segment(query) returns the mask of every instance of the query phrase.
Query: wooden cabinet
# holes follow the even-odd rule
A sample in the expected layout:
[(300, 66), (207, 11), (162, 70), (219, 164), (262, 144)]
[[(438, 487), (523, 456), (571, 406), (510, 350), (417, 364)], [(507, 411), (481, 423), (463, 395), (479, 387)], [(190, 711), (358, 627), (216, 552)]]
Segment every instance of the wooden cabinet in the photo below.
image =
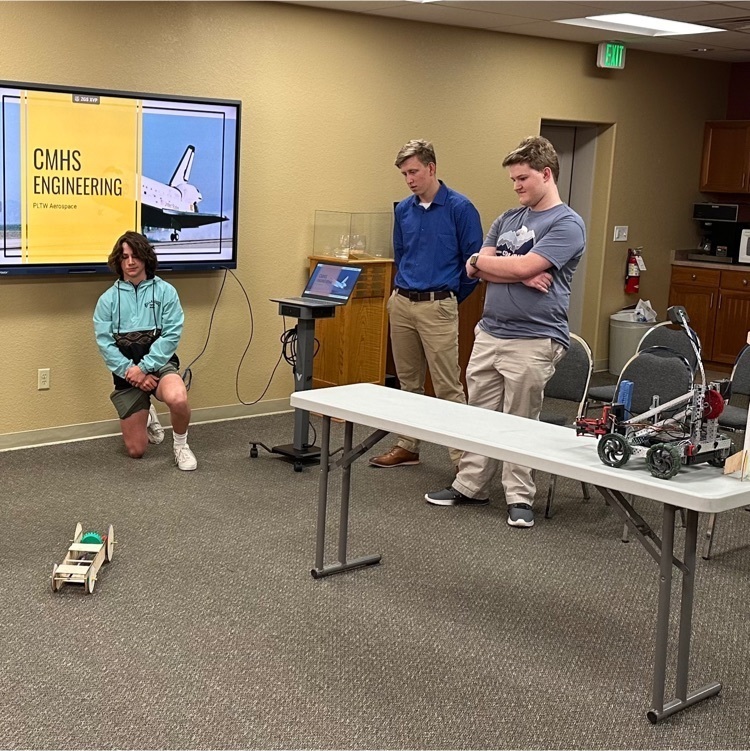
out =
[(750, 266), (745, 270), (712, 269), (697, 265), (693, 266), (673, 266), (669, 298), (669, 305), (683, 305), (687, 310), (691, 325), (698, 335), (702, 344), (702, 354), (704, 361), (724, 365), (731, 365), (744, 345), (750, 328)]
[(719, 193), (750, 193), (750, 121), (738, 120), (734, 121), (710, 121), (705, 124), (700, 184), (700, 191)]
[(320, 262), (361, 267), (362, 271), (348, 304), (337, 309), (334, 318), (317, 320), (315, 335), (320, 344), (313, 363), (313, 388), (364, 382), (384, 384), (388, 344), (388, 322), (386, 304), (392, 288), (393, 259), (351, 260), (312, 256), (310, 260), (310, 272)]
[(702, 351), (703, 359), (711, 360), (711, 350), (716, 314), (716, 305), (721, 272), (718, 270), (693, 267), (675, 267), (672, 270), (671, 286), (669, 296), (669, 305), (680, 305), (685, 308), (690, 319), (690, 325), (696, 332), (702, 344)]

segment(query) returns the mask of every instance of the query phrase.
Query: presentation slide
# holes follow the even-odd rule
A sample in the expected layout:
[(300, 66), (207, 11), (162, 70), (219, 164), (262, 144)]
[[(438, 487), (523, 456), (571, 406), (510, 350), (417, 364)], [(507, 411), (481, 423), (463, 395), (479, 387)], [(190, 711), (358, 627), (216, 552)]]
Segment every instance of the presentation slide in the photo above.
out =
[(83, 266), (104, 264), (116, 240), (126, 230), (137, 229), (153, 241), (161, 266), (171, 263), (212, 263), (236, 266), (235, 225), (239, 103), (195, 101), (19, 88), (0, 85), (0, 268), (23, 266)]

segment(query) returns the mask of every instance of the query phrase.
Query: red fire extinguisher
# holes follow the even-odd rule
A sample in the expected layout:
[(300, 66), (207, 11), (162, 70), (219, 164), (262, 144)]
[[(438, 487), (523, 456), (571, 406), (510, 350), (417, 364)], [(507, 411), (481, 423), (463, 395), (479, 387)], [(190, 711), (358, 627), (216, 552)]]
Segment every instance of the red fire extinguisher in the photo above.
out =
[(639, 286), (641, 271), (645, 269), (645, 265), (641, 256), (642, 247), (636, 248), (629, 248), (626, 262), (625, 291), (628, 294), (635, 294), (639, 292)]

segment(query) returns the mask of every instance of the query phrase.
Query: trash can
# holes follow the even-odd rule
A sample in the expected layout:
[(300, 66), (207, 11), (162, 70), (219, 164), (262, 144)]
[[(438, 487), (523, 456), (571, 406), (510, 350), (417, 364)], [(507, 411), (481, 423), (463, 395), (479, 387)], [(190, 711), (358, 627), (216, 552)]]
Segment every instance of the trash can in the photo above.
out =
[(610, 316), (609, 343), (609, 374), (618, 375), (626, 363), (636, 352), (638, 343), (648, 328), (656, 325), (657, 321), (649, 322), (637, 322), (632, 320), (633, 315), (632, 311), (621, 311)]

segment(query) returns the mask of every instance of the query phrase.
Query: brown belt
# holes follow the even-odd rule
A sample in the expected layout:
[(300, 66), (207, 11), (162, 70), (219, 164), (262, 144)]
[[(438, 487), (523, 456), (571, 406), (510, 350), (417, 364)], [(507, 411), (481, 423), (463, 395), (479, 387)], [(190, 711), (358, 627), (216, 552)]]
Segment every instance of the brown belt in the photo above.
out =
[(396, 293), (407, 298), (413, 302), (419, 302), (448, 299), (454, 295), (450, 290), (426, 291), (416, 291), (397, 288)]

